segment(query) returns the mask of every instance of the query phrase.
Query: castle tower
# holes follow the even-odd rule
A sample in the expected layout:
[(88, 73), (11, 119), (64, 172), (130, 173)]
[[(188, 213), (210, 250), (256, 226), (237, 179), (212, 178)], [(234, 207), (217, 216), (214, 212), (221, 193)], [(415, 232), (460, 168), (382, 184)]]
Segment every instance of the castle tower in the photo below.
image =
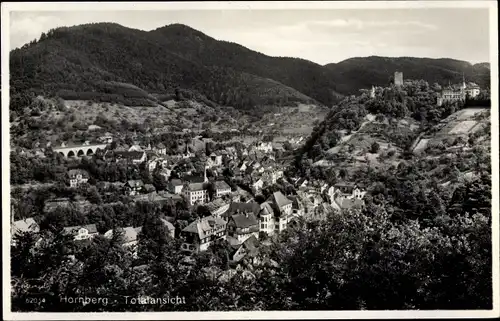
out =
[(372, 88), (370, 93), (370, 97), (373, 98), (375, 97), (375, 89), (373, 85), (372, 84)]
[(402, 86), (403, 84), (403, 73), (398, 71), (396, 71), (394, 75), (394, 84), (397, 86)]

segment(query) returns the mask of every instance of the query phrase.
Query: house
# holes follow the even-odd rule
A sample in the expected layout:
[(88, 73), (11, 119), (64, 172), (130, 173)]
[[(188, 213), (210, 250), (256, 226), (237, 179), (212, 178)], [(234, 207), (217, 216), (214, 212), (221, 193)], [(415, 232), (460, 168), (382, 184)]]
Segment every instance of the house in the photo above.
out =
[(480, 88), (476, 83), (470, 82), (466, 85), (466, 86), (465, 90), (467, 95), (472, 98), (473, 98), (477, 97), (480, 93)]
[(18, 233), (31, 232), (39, 232), (40, 229), (39, 226), (33, 218), (25, 218), (25, 219), (14, 221), (11, 226), (11, 237), (12, 237)]
[(304, 215), (305, 213), (305, 207), (303, 203), (301, 198), (297, 196), (290, 196), (288, 197), (292, 202), (292, 215), (296, 217), (299, 217)]
[(83, 184), (88, 182), (89, 176), (88, 172), (84, 170), (78, 169), (72, 169), (68, 171), (68, 173), (69, 183), (71, 188), (75, 188)]
[(258, 238), (259, 234), (259, 222), (256, 215), (251, 211), (246, 211), (242, 212), (238, 212), (232, 215), (228, 218), (227, 229), (227, 239), (232, 238), (234, 242), (243, 243), (247, 239), (252, 236)]
[(275, 234), (276, 230), (279, 230), (280, 223), (280, 219), (279, 212), (277, 213), (278, 215), (275, 214), (275, 210), (270, 202), (266, 201), (260, 205), (260, 209), (261, 209), (259, 214), (260, 222), (259, 230), (271, 236)]
[[(116, 229), (123, 233), (122, 244), (123, 246), (128, 247), (134, 246), (137, 244), (138, 240), (138, 234), (142, 231), (142, 227), (137, 227), (135, 228), (131, 226), (130, 227), (120, 228)], [(114, 230), (112, 229), (107, 231), (104, 235), (105, 238), (112, 239)]]
[(219, 217), (229, 209), (230, 204), (227, 202), (219, 198), (218, 198), (213, 201), (205, 205), (210, 212), (212, 216), (217, 217)]
[[(115, 151), (113, 152), (116, 162), (125, 162), (135, 164), (141, 164), (147, 160), (147, 156), (146, 152), (142, 151)], [(113, 153), (110, 151), (106, 151), (106, 153), (104, 157), (105, 160), (109, 158), (108, 153)]]
[(238, 166), (239, 171), (244, 172), (246, 171), (248, 167), (247, 164), (249, 162), (245, 161), (242, 161)]
[(159, 164), (159, 162), (155, 159), (149, 159), (149, 157), (148, 156), (148, 160), (146, 165), (150, 173), (154, 171), (157, 167)]
[(362, 189), (358, 185), (349, 183), (350, 184), (336, 184), (330, 187), (327, 191), (328, 196), (331, 202), (338, 197), (346, 199), (352, 199), (354, 198), (359, 199), (363, 199), (367, 192)]
[(130, 152), (137, 151), (141, 152), (139, 151), (144, 151), (144, 147), (143, 149), (139, 144), (135, 144), (131, 146), (128, 150)]
[(63, 233), (73, 236), (75, 241), (91, 239), (94, 237), (98, 235), (96, 224), (88, 224), (90, 225), (76, 226), (66, 227), (63, 229)]
[(143, 188), (143, 192), (148, 193), (155, 193), (156, 191), (156, 189), (154, 185), (150, 184), (145, 184)]
[(230, 244), (234, 251), (230, 256), (230, 260), (234, 263), (240, 262), (243, 258), (251, 258), (255, 256), (258, 252), (258, 248), (260, 244), (258, 238), (253, 235), (248, 238), (242, 243), (238, 243)]
[(257, 193), (262, 189), (264, 185), (264, 181), (260, 178), (258, 180), (253, 183), (252, 184), (251, 186), (255, 191)]
[(105, 134), (97, 138), (98, 141), (102, 143), (109, 144), (113, 142), (113, 135), (111, 133), (107, 132)]
[(280, 212), (286, 215), (290, 215), (292, 212), (292, 201), (286, 197), (279, 191), (272, 194), (268, 200), (269, 201), (273, 202), (277, 207)]
[(222, 154), (218, 153), (216, 153), (212, 152), (209, 156), (209, 158), (208, 159), (211, 165), (217, 167), (222, 165)]
[(258, 203), (253, 201), (249, 201), (251, 202), (232, 202), (227, 210), (222, 216), (222, 217), (225, 221), (229, 221), (229, 218), (233, 215), (237, 214), (238, 213), (251, 213), (255, 216), (257, 217), (260, 211), (260, 207)]
[(59, 208), (67, 208), (71, 206), (72, 204), (69, 198), (56, 198), (54, 199), (49, 199), (45, 201), (43, 212), (48, 213), (53, 211)]
[(129, 180), (124, 186), (124, 188), (127, 194), (131, 196), (139, 194), (143, 190), (144, 184), (142, 181), (143, 180)]
[(192, 206), (193, 205), (199, 202), (200, 203), (204, 203), (208, 202), (208, 192), (204, 183), (192, 183), (190, 184), (186, 183), (184, 185), (182, 193), (187, 203)]
[(273, 151), (273, 147), (271, 142), (266, 142), (268, 143), (263, 142), (262, 143), (256, 146), (255, 149), (261, 151), (266, 152), (264, 153), (269, 153)]
[(166, 228), (167, 230), (168, 235), (172, 238), (175, 238), (175, 228), (173, 224), (167, 220), (163, 218), (160, 219), (160, 220)]
[[(31, 232), (36, 233), (40, 230), (39, 226), (33, 218), (26, 218), (21, 220), (15, 221), (13, 221), (11, 225), (11, 246), (16, 246), (17, 244), (15, 237), (15, 236), (20, 234), (22, 233)], [(35, 244), (35, 246), (37, 246), (42, 238), (39, 235), (39, 239)]]
[(315, 207), (314, 201), (311, 201), (311, 200), (306, 194), (301, 192), (297, 192), (297, 196), (300, 200), (303, 206), (304, 211), (304, 215), (307, 215), (314, 212), (316, 205)]
[(161, 155), (166, 155), (166, 146), (162, 143), (160, 141), (160, 143), (156, 145), (153, 149), (153, 151)]
[(199, 252), (204, 251), (217, 240), (226, 238), (226, 229), (227, 223), (220, 218), (210, 216), (202, 218), (199, 218), (190, 224), (181, 231), (181, 238), (184, 242), (180, 245), (182, 250), (192, 252)]
[(293, 201), (284, 196), (281, 192), (274, 192), (267, 201), (261, 204), (260, 217), (260, 231), (264, 232), (270, 235), (281, 232), (287, 228), (287, 225), (290, 220), (292, 216), (292, 211)]
[(308, 183), (309, 183), (307, 179), (303, 177), (304, 178), (299, 178), (295, 183), (297, 187), (307, 187)]
[(179, 179), (173, 179), (168, 182), (167, 189), (170, 192), (177, 195), (181, 194), (184, 186), (184, 183)]
[(218, 198), (224, 196), (222, 195), (227, 195), (231, 193), (231, 187), (224, 181), (220, 180), (215, 182), (215, 197), (217, 197)]
[(349, 199), (340, 197), (337, 197), (331, 204), (332, 208), (337, 210), (350, 209), (359, 209), (363, 208), (364, 204), (364, 202), (362, 199), (354, 198)]

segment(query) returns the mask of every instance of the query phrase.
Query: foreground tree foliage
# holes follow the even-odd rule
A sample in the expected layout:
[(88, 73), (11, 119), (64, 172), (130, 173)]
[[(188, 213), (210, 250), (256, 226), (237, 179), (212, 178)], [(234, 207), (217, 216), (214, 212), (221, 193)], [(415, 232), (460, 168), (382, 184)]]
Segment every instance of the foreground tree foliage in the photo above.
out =
[[(409, 216), (404, 219), (395, 219), (395, 210), (399, 203), (382, 198), (378, 203), (367, 200), (365, 210), (329, 213), (324, 221), (299, 221), (268, 246), (262, 246), (256, 260), (244, 260), (238, 268), (230, 267), (226, 259), (227, 248), (221, 243), (208, 251), (188, 258), (179, 251), (180, 240), (169, 238), (163, 225), (152, 215), (146, 217), (137, 248), (137, 258), (121, 246), (119, 235), (110, 240), (99, 237), (88, 243), (75, 243), (66, 236), (46, 230), (36, 234), (27, 233), (14, 237), (18, 246), (12, 247), (13, 308), (17, 311), (129, 311), (262, 310), (399, 309), (490, 309), (492, 300), (491, 273), (491, 193), (491, 176), (485, 172), (474, 181), (458, 186), (450, 199), (441, 200), (443, 210), (425, 218)], [(141, 295), (159, 298), (180, 296), (185, 298), (183, 304), (131, 305), (129, 299)], [(70, 296), (109, 297), (107, 306), (96, 304), (61, 304), (61, 298)], [(34, 294), (45, 299), (38, 304), (27, 303)], [(454, 205), (458, 202), (465, 205), (459, 209)]]

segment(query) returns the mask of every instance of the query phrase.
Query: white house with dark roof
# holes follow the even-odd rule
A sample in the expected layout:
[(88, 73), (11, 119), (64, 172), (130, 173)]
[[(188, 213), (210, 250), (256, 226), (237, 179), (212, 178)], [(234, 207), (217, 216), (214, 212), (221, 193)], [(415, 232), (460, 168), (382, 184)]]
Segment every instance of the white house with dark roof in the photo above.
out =
[(215, 182), (215, 197), (217, 197), (218, 198), (224, 196), (222, 195), (227, 195), (231, 193), (231, 188), (225, 181), (221, 180)]
[(156, 145), (153, 149), (153, 151), (154, 151), (159, 154), (164, 155), (166, 155), (166, 146), (162, 143), (160, 141), (160, 143)]
[(133, 196), (138, 194), (141, 193), (144, 187), (144, 184), (142, 180), (129, 180), (124, 186), (125, 191), (129, 194), (127, 195)]
[(187, 203), (192, 206), (193, 205), (197, 203), (204, 203), (208, 202), (208, 192), (204, 183), (193, 183), (189, 184), (184, 185), (182, 193)]
[(286, 215), (290, 215), (292, 212), (292, 204), (293, 202), (284, 195), (279, 191), (274, 193), (273, 194), (270, 198), (271, 201), (276, 205), (280, 212)]
[(168, 191), (174, 194), (179, 195), (181, 194), (184, 186), (184, 183), (179, 179), (174, 179), (170, 180), (167, 186)]
[(90, 239), (98, 235), (96, 224), (90, 224), (86, 225), (76, 226), (67, 227), (63, 228), (63, 233), (65, 233), (73, 236), (75, 241), (85, 240)]
[(84, 170), (80, 169), (72, 169), (68, 171), (68, 175), (69, 183), (71, 188), (75, 188), (83, 184), (88, 182), (89, 176), (88, 172)]
[[(123, 233), (122, 245), (125, 247), (131, 247), (136, 245), (138, 241), (138, 234), (142, 231), (142, 227), (137, 227), (135, 228), (131, 226), (130, 227), (120, 228), (116, 229)], [(112, 229), (107, 231), (103, 236), (109, 239), (112, 239), (113, 237), (114, 230)]]
[(279, 233), (286, 229), (288, 224), (292, 217), (293, 210), (292, 209), (293, 205), (293, 201), (284, 196), (281, 192), (274, 192), (267, 201), (261, 204), (260, 217), (260, 231), (267, 233), (268, 235), (272, 235), (275, 233)]
[(231, 238), (240, 243), (242, 243), (247, 239), (252, 236), (258, 238), (259, 234), (259, 221), (255, 214), (246, 210), (245, 212), (239, 212), (235, 214), (230, 216), (227, 225), (227, 235), (228, 239)]
[(227, 223), (220, 218), (209, 216), (208, 217), (200, 218), (194, 221), (181, 231), (181, 237), (184, 241), (181, 246), (181, 250), (192, 252), (199, 252), (204, 251), (217, 240), (226, 238), (226, 229)]

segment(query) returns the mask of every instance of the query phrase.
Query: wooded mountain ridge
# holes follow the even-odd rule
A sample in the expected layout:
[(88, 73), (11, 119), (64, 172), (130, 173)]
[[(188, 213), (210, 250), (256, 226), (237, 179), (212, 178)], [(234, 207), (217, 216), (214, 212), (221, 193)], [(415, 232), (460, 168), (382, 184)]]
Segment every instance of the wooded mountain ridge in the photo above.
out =
[(37, 40), (10, 52), (11, 97), (30, 91), (40, 94), (66, 96), (72, 99), (81, 97), (109, 101), (121, 101), (129, 105), (145, 105), (159, 103), (158, 94), (172, 93), (179, 88), (190, 90), (218, 104), (247, 109), (262, 105), (275, 105), (284, 106), (295, 103), (317, 103), (330, 106), (343, 95), (357, 93), (359, 89), (386, 84), (394, 70), (403, 71), (405, 78), (420, 78), (430, 82), (459, 82), (464, 74), (468, 81), (475, 81), (482, 87), (489, 86), (489, 64), (472, 65), (467, 62), (449, 59), (397, 58), (370, 57), (349, 59), (336, 64), (320, 65), (300, 58), (271, 57), (244, 47), (238, 44), (217, 40), (185, 25), (173, 24), (147, 32), (129, 28), (113, 23), (96, 23), (52, 29)]

